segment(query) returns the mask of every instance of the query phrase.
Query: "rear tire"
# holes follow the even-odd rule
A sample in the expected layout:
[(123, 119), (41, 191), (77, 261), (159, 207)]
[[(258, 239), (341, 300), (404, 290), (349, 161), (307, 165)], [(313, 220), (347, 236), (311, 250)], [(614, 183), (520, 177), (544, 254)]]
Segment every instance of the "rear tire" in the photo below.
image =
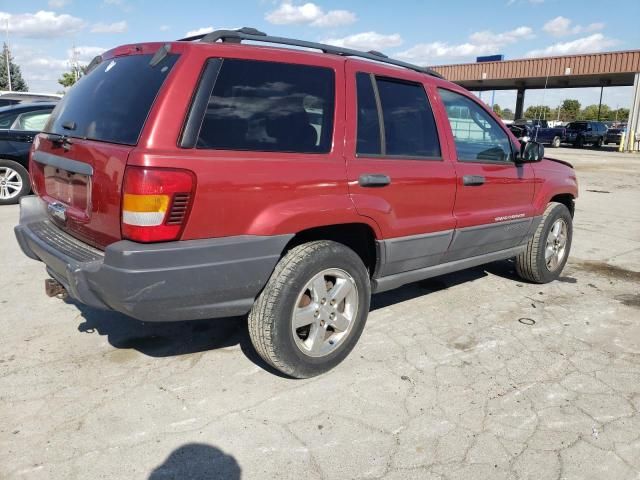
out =
[(279, 262), (264, 289), (255, 302), (248, 319), (250, 337), (257, 352), (268, 364), (287, 375), (296, 378), (308, 378), (324, 373), (338, 365), (351, 351), (359, 339), (367, 319), (370, 304), (371, 290), (368, 272), (359, 256), (351, 249), (337, 242), (323, 240), (306, 243), (291, 249)]
[(521, 278), (536, 283), (549, 283), (559, 277), (568, 259), (572, 240), (572, 217), (567, 207), (561, 203), (551, 202), (547, 206), (542, 219), (534, 235), (529, 241), (525, 250), (516, 257), (516, 271)]
[(579, 148), (583, 148), (584, 146), (584, 138), (579, 136), (574, 144), (575, 147)]
[(551, 143), (551, 146), (554, 148), (559, 148), (561, 145), (561, 141), (560, 137), (556, 136), (557, 137), (554, 137)]
[(597, 148), (598, 148), (602, 147), (603, 143), (603, 139), (601, 138), (600, 138), (594, 143), (594, 147)]
[(0, 205), (16, 204), (22, 196), (28, 194), (31, 188), (30, 179), (28, 172), (21, 164), (11, 160), (0, 159)]

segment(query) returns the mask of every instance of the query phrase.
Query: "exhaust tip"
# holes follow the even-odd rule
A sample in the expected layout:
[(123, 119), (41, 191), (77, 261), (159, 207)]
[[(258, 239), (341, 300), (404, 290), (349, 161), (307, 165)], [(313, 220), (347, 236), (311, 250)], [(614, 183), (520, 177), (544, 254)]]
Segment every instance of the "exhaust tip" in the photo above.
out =
[(57, 297), (63, 299), (67, 298), (68, 294), (64, 286), (60, 283), (54, 279), (50, 278), (45, 280), (45, 291), (47, 296), (52, 297)]

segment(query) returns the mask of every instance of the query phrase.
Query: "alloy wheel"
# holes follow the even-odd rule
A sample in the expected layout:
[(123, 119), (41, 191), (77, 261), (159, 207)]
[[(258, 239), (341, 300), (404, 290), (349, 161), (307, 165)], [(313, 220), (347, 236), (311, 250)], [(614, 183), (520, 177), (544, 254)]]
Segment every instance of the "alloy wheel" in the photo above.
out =
[(566, 250), (568, 237), (568, 228), (564, 219), (558, 218), (553, 224), (548, 234), (545, 249), (545, 262), (547, 269), (551, 272), (556, 271), (562, 263), (566, 254)]
[(21, 177), (18, 172), (8, 167), (0, 167), (0, 200), (9, 200), (15, 198), (21, 191), (23, 187), (23, 182)]
[(315, 357), (322, 357), (330, 354), (343, 343), (351, 331), (358, 312), (358, 290), (355, 280), (344, 270), (332, 268), (324, 270), (313, 277), (305, 286), (300, 293), (292, 313), (291, 329), (296, 345), (305, 355)]

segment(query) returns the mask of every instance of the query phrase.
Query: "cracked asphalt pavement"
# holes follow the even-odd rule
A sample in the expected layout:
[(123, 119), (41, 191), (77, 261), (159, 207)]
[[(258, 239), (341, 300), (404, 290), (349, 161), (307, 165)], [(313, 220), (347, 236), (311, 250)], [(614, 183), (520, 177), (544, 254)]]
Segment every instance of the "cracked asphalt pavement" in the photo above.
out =
[(22, 256), (11, 232), (19, 214), (16, 206), (0, 207), (0, 479), (217, 479), (343, 479), (358, 478), (421, 479), (639, 479), (640, 467), (640, 156), (595, 150), (549, 149), (548, 154), (574, 162), (580, 179), (573, 248), (561, 280), (547, 285), (532, 285), (516, 279), (511, 262), (500, 262), (416, 284), (373, 297), (373, 308), (361, 340), (347, 360), (327, 375), (307, 380), (288, 380), (267, 369), (251, 349), (245, 319), (228, 319), (172, 324), (143, 324), (114, 313), (98, 311), (44, 296), (45, 267)]

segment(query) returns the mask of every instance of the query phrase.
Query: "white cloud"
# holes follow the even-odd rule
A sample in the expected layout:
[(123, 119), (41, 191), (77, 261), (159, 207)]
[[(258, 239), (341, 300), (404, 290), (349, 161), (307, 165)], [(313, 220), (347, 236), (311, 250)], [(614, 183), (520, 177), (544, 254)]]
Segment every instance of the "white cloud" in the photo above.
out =
[(527, 57), (549, 56), (562, 55), (568, 55), (582, 53), (589, 53), (600, 52), (618, 44), (617, 40), (606, 37), (602, 33), (597, 33), (592, 35), (567, 42), (559, 42), (542, 49), (533, 50), (527, 53)]
[(97, 23), (93, 24), (90, 31), (93, 33), (121, 33), (126, 32), (128, 27), (126, 21), (119, 21), (121, 22), (116, 22), (109, 24), (101, 23)]
[(199, 35), (205, 34), (214, 31), (214, 28), (211, 26), (207, 26), (209, 27), (204, 27), (193, 30), (186, 32), (185, 37), (189, 37)]
[(35, 13), (13, 14), (4, 12), (0, 12), (0, 25), (5, 26), (8, 20), (9, 33), (18, 36), (37, 38), (46, 38), (57, 37), (76, 33), (84, 28), (86, 24), (82, 19), (66, 14), (59, 14), (49, 11), (39, 11)]
[(513, 30), (500, 33), (495, 33), (489, 30), (472, 33), (469, 38), (474, 43), (481, 45), (492, 45), (499, 46), (514, 43), (520, 40), (529, 39), (534, 37), (533, 31), (530, 27), (522, 26)]
[(172, 28), (168, 25), (161, 25), (159, 28), (159, 30), (165, 32), (163, 31), (168, 31)]
[(67, 50), (68, 59), (74, 58), (74, 49), (75, 51), (75, 58), (79, 63), (83, 64), (87, 64), (96, 56), (101, 54), (107, 50), (102, 47), (88, 46), (75, 46), (77, 47)]
[(306, 24), (317, 27), (334, 27), (351, 24), (355, 22), (357, 18), (355, 13), (345, 10), (332, 10), (325, 12), (322, 8), (315, 4), (310, 2), (299, 5), (295, 5), (289, 0), (284, 0), (277, 9), (266, 14), (265, 19), (270, 23), (279, 25), (296, 24)]
[[(12, 52), (21, 69), (23, 75), (29, 86), (30, 90), (34, 91), (55, 92), (63, 89), (57, 82), (63, 72), (69, 71), (74, 56), (73, 49), (69, 49), (59, 55), (52, 56), (49, 49), (43, 46), (38, 47), (17, 43), (12, 46)], [(103, 53), (106, 49), (101, 47), (80, 45), (75, 48), (75, 60), (82, 65), (86, 65), (97, 55)]]
[(403, 41), (400, 35), (396, 33), (387, 35), (371, 31), (351, 35), (343, 38), (326, 39), (322, 42), (335, 46), (361, 50), (383, 50), (401, 45)]
[(71, 3), (71, 0), (49, 0), (47, 5), (51, 8), (59, 9), (62, 8)]
[(560, 37), (562, 36), (573, 35), (584, 32), (592, 32), (600, 30), (604, 28), (604, 24), (599, 22), (590, 24), (586, 26), (576, 25), (572, 25), (572, 20), (562, 16), (558, 16), (549, 21), (544, 24), (543, 30), (553, 36)]
[(460, 44), (451, 44), (444, 42), (435, 42), (418, 44), (398, 54), (398, 57), (420, 64), (428, 64), (438, 59), (459, 59), (482, 55), (499, 53), (499, 49), (507, 45), (515, 43), (519, 41), (536, 37), (531, 28), (522, 26), (512, 30), (500, 33), (495, 33), (488, 30), (472, 33), (469, 38), (470, 41)]

